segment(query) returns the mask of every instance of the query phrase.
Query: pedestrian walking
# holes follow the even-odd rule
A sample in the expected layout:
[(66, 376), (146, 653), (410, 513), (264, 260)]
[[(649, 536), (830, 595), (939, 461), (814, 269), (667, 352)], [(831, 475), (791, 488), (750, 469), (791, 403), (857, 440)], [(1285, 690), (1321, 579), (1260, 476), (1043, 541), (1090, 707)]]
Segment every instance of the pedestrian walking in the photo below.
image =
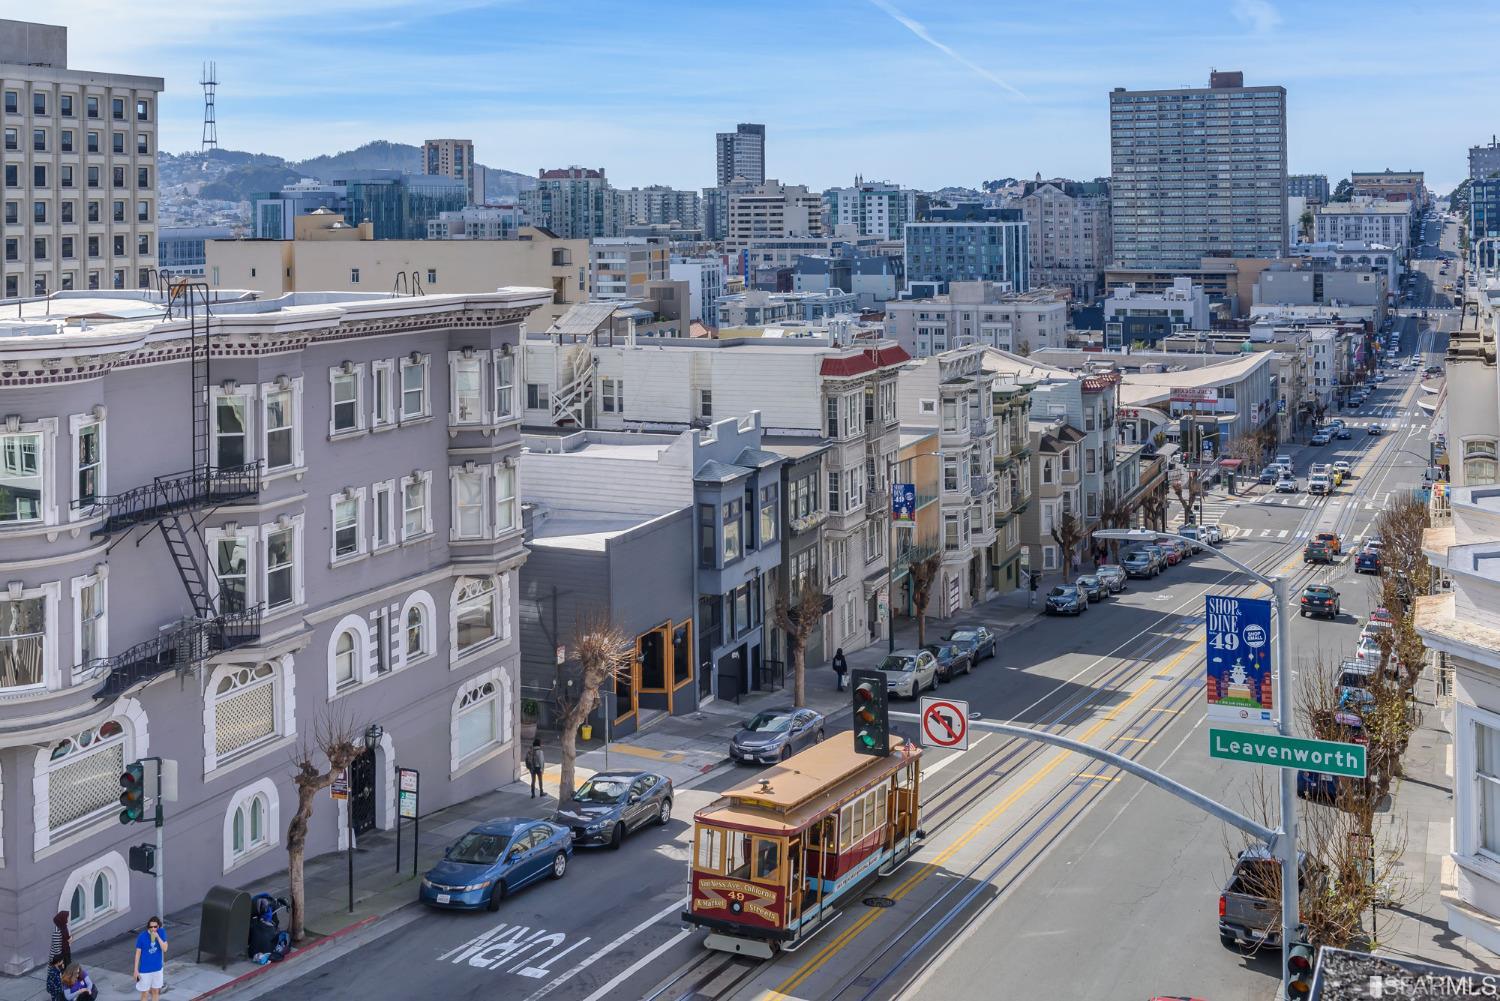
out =
[(65, 966), (71, 963), (71, 957), (70, 936), (68, 927), (70, 914), (66, 911), (60, 911), (55, 914), (53, 921), (55, 927), (51, 937), (51, 946), (49, 956), (61, 956)]
[(154, 915), (147, 919), (146, 929), (137, 936), (134, 955), (133, 974), (141, 1001), (159, 1001), (164, 979), (164, 966), (168, 943), (160, 918)]
[(536, 798), (539, 794), (545, 799), (545, 791), (542, 783), (545, 761), (540, 739), (534, 738), (531, 747), (526, 755), (525, 763), (530, 776), (530, 783), (531, 797)]
[(847, 660), (841, 647), (836, 650), (832, 663), (832, 667), (836, 675), (837, 681), (837, 691), (844, 691), (846, 688), (846, 678), (848, 670)]
[(66, 964), (61, 954), (53, 953), (49, 961), (49, 966), (46, 977), (46, 988), (48, 995), (48, 1001), (67, 1001), (62, 977)]
[(97, 1001), (98, 996), (96, 988), (86, 972), (76, 962), (69, 965), (62, 975), (63, 990), (66, 1001)]

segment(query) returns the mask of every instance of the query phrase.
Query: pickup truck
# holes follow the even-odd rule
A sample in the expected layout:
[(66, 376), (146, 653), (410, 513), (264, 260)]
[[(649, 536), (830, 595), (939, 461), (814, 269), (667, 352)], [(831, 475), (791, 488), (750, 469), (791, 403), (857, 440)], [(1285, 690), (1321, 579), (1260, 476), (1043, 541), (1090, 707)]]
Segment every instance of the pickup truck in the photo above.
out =
[[(1240, 852), (1233, 871), (1219, 898), (1219, 932), (1222, 944), (1231, 948), (1242, 942), (1255, 946), (1264, 945), (1279, 946), (1281, 939), (1280, 902), (1280, 862), (1263, 847), (1257, 845)], [(1310, 879), (1323, 881), (1314, 864), (1303, 853), (1299, 861), (1299, 889), (1306, 890)]]

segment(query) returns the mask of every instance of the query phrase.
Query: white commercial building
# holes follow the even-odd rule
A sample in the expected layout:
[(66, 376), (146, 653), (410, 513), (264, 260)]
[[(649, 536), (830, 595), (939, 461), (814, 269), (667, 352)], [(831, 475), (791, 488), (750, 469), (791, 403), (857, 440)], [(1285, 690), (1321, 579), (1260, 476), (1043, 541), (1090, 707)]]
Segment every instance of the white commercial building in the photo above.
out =
[(1138, 291), (1134, 284), (1127, 283), (1115, 287), (1104, 303), (1105, 347), (1116, 348), (1139, 342), (1158, 343), (1162, 338), (1183, 330), (1210, 330), (1211, 318), (1207, 297), (1201, 285), (1196, 285), (1187, 277), (1173, 278), (1172, 287), (1158, 292)]
[(1349, 271), (1373, 271), (1385, 275), (1388, 289), (1398, 289), (1402, 263), (1402, 254), (1399, 249), (1382, 243), (1367, 243), (1361, 239), (1354, 241), (1298, 243), (1289, 248), (1289, 256), (1306, 259), (1326, 269)]
[(948, 293), (923, 299), (895, 300), (886, 303), (886, 326), (889, 336), (915, 357), (924, 357), (957, 348), (977, 345), (1007, 351), (1026, 351), (1065, 347), (1067, 327), (1067, 304), (1046, 291), (1014, 293), (1002, 282), (953, 282)]
[(1412, 203), (1387, 201), (1364, 197), (1345, 202), (1336, 202), (1318, 207), (1315, 212), (1314, 240), (1319, 243), (1359, 241), (1372, 244), (1381, 244), (1405, 251), (1408, 246), (1412, 220)]
[(906, 224), (916, 219), (916, 193), (889, 181), (866, 181), (857, 177), (853, 187), (827, 189), (822, 194), (828, 226), (836, 232), (846, 228), (848, 232), (890, 240), (902, 240)]
[(466, 208), (462, 210), (440, 212), (438, 218), (427, 221), (427, 240), (510, 240), (519, 238), (520, 229), (525, 225), (525, 215), (514, 202), (508, 204)]
[(717, 258), (692, 258), (674, 257), (669, 263), (669, 280), (688, 282), (691, 305), (690, 319), (713, 327), (717, 321), (717, 301), (724, 293), (724, 269), (722, 261)]
[(1107, 184), (1101, 181), (1079, 182), (1061, 179), (1038, 180), (1025, 184), (1025, 193), (1012, 204), (1020, 208), (1028, 227), (1031, 287), (1051, 286), (1070, 289), (1076, 299), (1089, 303), (1098, 294), (1105, 269), (1109, 266), (1111, 254), (1110, 202)]
[(823, 237), (822, 197), (799, 185), (786, 185), (772, 178), (744, 192), (730, 195), (724, 238), (727, 252), (736, 255), (759, 240), (789, 237)]

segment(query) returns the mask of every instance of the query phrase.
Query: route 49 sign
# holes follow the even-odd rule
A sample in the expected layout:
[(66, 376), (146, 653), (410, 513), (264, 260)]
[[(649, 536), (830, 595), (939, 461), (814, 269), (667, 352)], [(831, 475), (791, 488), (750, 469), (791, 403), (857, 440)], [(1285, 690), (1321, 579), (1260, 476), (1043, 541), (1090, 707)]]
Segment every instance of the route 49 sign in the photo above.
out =
[(959, 700), (931, 697), (923, 697), (920, 703), (920, 718), (921, 744), (925, 747), (940, 747), (963, 751), (968, 749), (969, 742), (968, 723), (968, 702)]

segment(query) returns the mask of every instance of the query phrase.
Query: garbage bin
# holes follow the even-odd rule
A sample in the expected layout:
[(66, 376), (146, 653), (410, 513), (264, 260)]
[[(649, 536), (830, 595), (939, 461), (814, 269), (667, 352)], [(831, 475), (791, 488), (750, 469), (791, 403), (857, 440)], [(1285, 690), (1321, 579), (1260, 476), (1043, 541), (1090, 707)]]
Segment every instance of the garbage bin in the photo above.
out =
[(219, 960), (222, 969), (226, 968), (229, 961), (243, 957), (247, 954), (251, 909), (251, 895), (243, 890), (221, 886), (213, 886), (202, 901), (197, 961), (201, 962), (205, 953)]

